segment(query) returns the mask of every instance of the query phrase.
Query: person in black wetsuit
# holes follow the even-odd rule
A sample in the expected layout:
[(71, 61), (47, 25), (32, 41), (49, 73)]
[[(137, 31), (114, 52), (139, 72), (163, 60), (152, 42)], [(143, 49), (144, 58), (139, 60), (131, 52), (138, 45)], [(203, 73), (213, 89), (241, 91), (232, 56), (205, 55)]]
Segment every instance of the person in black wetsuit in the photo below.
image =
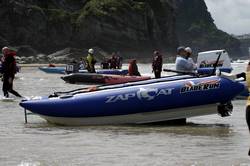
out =
[(163, 60), (162, 55), (158, 52), (160, 51), (154, 51), (154, 55), (152, 63), (152, 68), (155, 75), (155, 78), (161, 78), (162, 67), (163, 65)]
[(2, 69), (3, 76), (2, 81), (3, 79), (3, 85), (2, 89), (5, 97), (7, 98), (9, 97), (9, 93), (11, 93), (16, 96), (18, 97), (22, 97), (19, 93), (14, 90), (13, 89), (13, 83), (16, 72), (17, 67), (16, 66), (16, 61), (14, 56), (16, 55), (16, 52), (12, 51), (7, 47), (4, 47), (2, 50), (3, 56), (4, 54), (4, 59), (2, 63)]

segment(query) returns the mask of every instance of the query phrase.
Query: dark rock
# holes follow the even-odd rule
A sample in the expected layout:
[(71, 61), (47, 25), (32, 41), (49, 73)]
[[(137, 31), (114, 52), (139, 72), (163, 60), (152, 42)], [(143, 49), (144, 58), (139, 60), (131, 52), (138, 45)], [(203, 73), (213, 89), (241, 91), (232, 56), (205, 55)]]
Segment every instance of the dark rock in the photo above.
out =
[[(82, 59), (80, 58), (86, 58), (88, 54), (88, 49), (82, 49), (70, 48), (66, 48), (62, 50), (61, 50), (47, 56), (49, 62), (56, 63), (68, 63), (74, 60), (79, 61)], [(93, 48), (95, 51), (95, 57), (97, 61), (101, 62), (104, 58), (105, 57), (109, 55), (99, 47), (93, 47)]]
[[(5, 45), (5, 44), (17, 46), (22, 45), (29, 45), (39, 52), (47, 54), (66, 48), (80, 48), (80, 50), (97, 46), (109, 52), (119, 51), (123, 54), (125, 58), (151, 58), (152, 51), (157, 49), (164, 53), (170, 53), (173, 57), (179, 40), (180, 44), (191, 46), (197, 51), (203, 51), (207, 49), (214, 49), (225, 48), (232, 52), (239, 52), (239, 41), (225, 33), (217, 29), (213, 22), (212, 18), (207, 10), (204, 0), (118, 0), (35, 0), (2, 0), (0, 3), (0, 17), (1, 21), (0, 28), (0, 44)], [(73, 58), (81, 56), (86, 53), (75, 51), (66, 53), (67, 51), (63, 54)], [(58, 57), (54, 57), (50, 60), (56, 60)]]
[(181, 45), (190, 46), (196, 52), (207, 50), (220, 49), (226, 49), (231, 56), (238, 56), (242, 55), (240, 48), (240, 44), (239, 40), (224, 32), (218, 29), (214, 23), (213, 19), (208, 11), (207, 7), (204, 0), (176, 0), (176, 7), (177, 19), (176, 23), (178, 38)]
[(0, 48), (4, 48), (2, 47), (7, 46), (9, 45), (9, 42), (7, 40), (0, 36)]
[(35, 56), (39, 53), (37, 51), (32, 48), (30, 47), (32, 46), (20, 46), (17, 51), (17, 56), (22, 57), (26, 57)]

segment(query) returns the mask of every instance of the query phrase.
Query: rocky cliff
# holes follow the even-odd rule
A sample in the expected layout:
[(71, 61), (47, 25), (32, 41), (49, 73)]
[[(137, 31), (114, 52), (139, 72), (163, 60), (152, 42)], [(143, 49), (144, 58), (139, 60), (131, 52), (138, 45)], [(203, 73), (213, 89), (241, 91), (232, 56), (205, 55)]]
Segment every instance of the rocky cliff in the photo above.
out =
[(177, 15), (176, 19), (176, 23), (178, 39), (181, 45), (188, 45), (192, 47), (197, 52), (206, 50), (221, 49), (227, 49), (231, 56), (242, 56), (242, 53), (240, 49), (240, 44), (239, 40), (224, 32), (218, 29), (214, 23), (214, 21), (210, 14), (204, 1), (202, 0), (176, 0), (176, 11)]
[(4, 0), (1, 4), (1, 9), (0, 16), (2, 23), (0, 26), (0, 46), (7, 45), (29, 45), (38, 50), (47, 53), (67, 47), (86, 48), (97, 46), (109, 51), (117, 51), (131, 53), (131, 56), (142, 56), (147, 52), (151, 52), (156, 48), (165, 51), (172, 51), (177, 45), (177, 39), (175, 34), (173, 4), (172, 0), (166, 0), (162, 2), (159, 0), (151, 1), (115, 0), (72, 0), (45, 0), (41, 1), (37, 0), (16, 0), (12, 1)]
[(179, 43), (193, 47), (197, 51), (209, 49), (227, 48), (232, 52), (238, 51), (239, 45), (238, 41), (227, 34), (221, 31), (216, 28), (203, 0), (118, 0), (37, 0), (2, 0), (0, 3), (0, 17), (1, 21), (0, 28), (0, 47), (7, 45), (15, 46), (28, 45), (42, 53), (48, 54), (69, 47), (82, 49), (97, 46), (108, 52), (119, 51), (128, 58), (134, 57), (143, 58), (149, 58), (153, 50), (158, 49), (165, 53), (172, 53), (167, 55), (174, 56), (175, 50)]

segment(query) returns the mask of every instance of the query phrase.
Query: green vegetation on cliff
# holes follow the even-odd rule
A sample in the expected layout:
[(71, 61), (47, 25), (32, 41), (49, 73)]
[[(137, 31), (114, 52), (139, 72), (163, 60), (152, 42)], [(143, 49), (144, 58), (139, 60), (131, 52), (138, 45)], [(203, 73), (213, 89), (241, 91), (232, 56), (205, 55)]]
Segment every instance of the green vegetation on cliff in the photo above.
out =
[(109, 52), (120, 51), (128, 57), (150, 57), (153, 51), (157, 49), (165, 53), (170, 53), (174, 57), (176, 47), (180, 44), (193, 47), (197, 51), (204, 51), (204, 50), (225, 48), (232, 52), (239, 52), (239, 41), (224, 32), (217, 29), (210, 14), (207, 10), (204, 0), (112, 0), (28, 0), (24, 1), (20, 0), (16, 0), (10, 1), (4, 0), (0, 2), (0, 16), (2, 23), (0, 26), (0, 46), (8, 45), (29, 45), (40, 52), (49, 53), (69, 47), (76, 48), (87, 48), (97, 46)]

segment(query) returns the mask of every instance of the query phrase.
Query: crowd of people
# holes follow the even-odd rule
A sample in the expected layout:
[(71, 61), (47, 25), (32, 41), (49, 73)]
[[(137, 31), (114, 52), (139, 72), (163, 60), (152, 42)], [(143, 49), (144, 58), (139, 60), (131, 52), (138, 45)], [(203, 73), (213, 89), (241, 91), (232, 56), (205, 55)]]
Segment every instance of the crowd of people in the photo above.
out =
[(101, 63), (101, 68), (104, 69), (121, 69), (122, 67), (122, 57), (116, 54), (117, 53), (112, 53), (111, 58), (107, 58), (105, 57)]
[[(16, 52), (7, 47), (3, 47), (2, 52), (3, 56), (0, 61), (2, 68), (2, 75), (3, 85), (2, 89), (5, 97), (9, 97), (9, 92), (16, 96), (21, 97), (21, 95), (13, 89), (13, 83), (17, 69), (15, 55), (16, 57)], [(192, 53), (191, 48), (179, 47), (177, 50), (176, 66), (176, 70), (181, 71), (192, 71), (196, 69), (195, 64), (191, 57)], [(80, 64), (76, 61), (72, 61), (72, 63), (66, 67), (66, 71), (73, 72), (77, 72), (81, 69), (87, 69), (89, 73), (95, 73), (95, 65), (97, 61), (94, 56), (95, 52), (94, 49), (90, 48), (86, 57), (81, 59)], [(116, 53), (112, 53), (111, 58), (105, 58), (101, 64), (102, 69), (122, 69), (122, 57), (117, 55)], [(152, 71), (156, 78), (161, 78), (162, 69), (163, 65), (163, 55), (158, 51), (154, 51), (153, 55), (152, 66)], [(138, 67), (136, 59), (132, 59), (129, 63), (128, 72), (130, 76), (141, 76)]]
[[(85, 69), (90, 73), (96, 73), (95, 66), (95, 65), (97, 62), (97, 61), (94, 55), (95, 54), (95, 50), (91, 48), (90, 48), (86, 57), (82, 58), (81, 59), (79, 63), (75, 61), (73, 61), (69, 64), (68, 64), (66, 68), (66, 72), (70, 73), (74, 73), (79, 71), (81, 69)], [(111, 56), (111, 58), (108, 58), (104, 57), (102, 62), (100, 63), (101, 67), (101, 69), (121, 69), (122, 67), (122, 57), (116, 54), (117, 53), (112, 53)]]
[[(191, 72), (195, 70), (197, 68), (191, 56), (192, 56), (192, 49), (189, 47), (178, 47), (177, 51), (176, 66), (176, 70), (179, 71)], [(95, 65), (97, 61), (94, 55), (95, 53), (94, 49), (90, 48), (88, 51), (88, 55), (84, 58), (81, 59), (80, 64), (75, 61), (74, 61), (69, 65), (72, 67), (66, 68), (66, 71), (72, 72), (76, 72), (80, 69), (87, 69), (89, 73), (95, 73)], [(116, 53), (112, 53), (110, 58), (106, 58), (105, 56), (103, 60), (100, 64), (102, 69), (121, 69), (122, 67), (122, 57), (117, 55)], [(163, 55), (158, 51), (154, 51), (153, 55), (152, 66), (152, 71), (154, 74), (156, 79), (157, 78), (161, 78), (162, 69), (163, 65)], [(136, 59), (133, 59), (129, 61), (129, 65), (128, 69), (130, 77), (131, 76), (140, 76), (140, 72), (139, 72)]]

